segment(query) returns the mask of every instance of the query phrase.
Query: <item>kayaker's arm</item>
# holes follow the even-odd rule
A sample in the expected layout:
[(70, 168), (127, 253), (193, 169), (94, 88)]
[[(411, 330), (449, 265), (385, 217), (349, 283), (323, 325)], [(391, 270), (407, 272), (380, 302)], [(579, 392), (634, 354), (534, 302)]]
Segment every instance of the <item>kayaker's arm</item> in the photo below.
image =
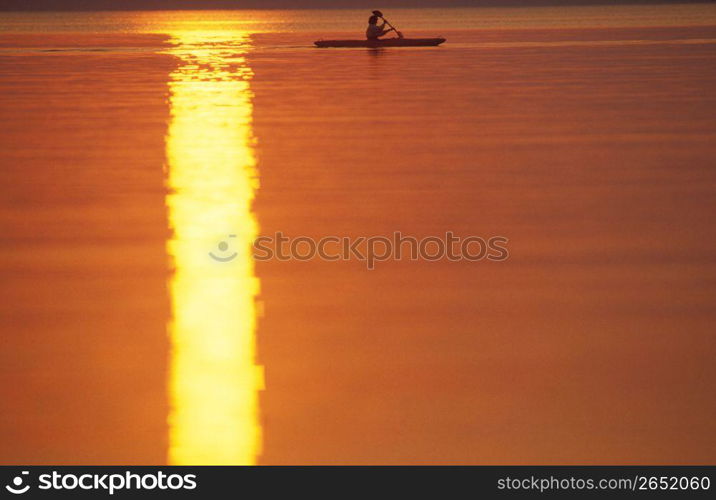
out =
[(386, 22), (384, 21), (382, 25), (380, 27), (382, 31), (382, 35), (381, 36), (386, 34), (392, 31), (394, 31), (394, 28), (390, 27), (391, 28), (386, 29)]

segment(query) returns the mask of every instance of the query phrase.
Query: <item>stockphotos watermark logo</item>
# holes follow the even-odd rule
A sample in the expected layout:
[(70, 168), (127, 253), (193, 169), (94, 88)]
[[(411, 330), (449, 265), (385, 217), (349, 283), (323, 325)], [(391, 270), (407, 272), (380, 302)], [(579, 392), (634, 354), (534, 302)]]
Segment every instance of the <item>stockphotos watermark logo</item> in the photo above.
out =
[[(161, 471), (155, 473), (139, 474), (130, 472), (106, 474), (86, 474), (62, 473), (54, 470), (50, 473), (43, 473), (38, 476), (38, 482), (35, 486), (38, 490), (65, 491), (78, 490), (105, 492), (111, 495), (120, 490), (134, 490), (138, 491), (155, 490), (194, 490), (197, 486), (197, 479), (195, 474), (167, 474)], [(22, 473), (12, 479), (10, 484), (6, 485), (7, 491), (16, 495), (20, 495), (29, 491), (32, 487), (30, 483), (29, 471), (22, 471)]]
[[(483, 260), (495, 262), (506, 261), (509, 257), (508, 238), (503, 236), (458, 236), (449, 230), (442, 236), (427, 236), (420, 238), (396, 232), (389, 236), (325, 236), (318, 238), (306, 236), (289, 237), (281, 232), (256, 238), (252, 246), (252, 256), (255, 261), (290, 261), (307, 261), (317, 259), (324, 261), (347, 261), (352, 260), (364, 262), (368, 270), (374, 270), (377, 264), (391, 260), (433, 261), (466, 261), (475, 262)], [(216, 249), (209, 252), (209, 256), (216, 261), (224, 263), (233, 261), (239, 255), (229, 243), (237, 236), (231, 233), (228, 238), (219, 242)]]
[(29, 477), (29, 471), (22, 471), (20, 475), (16, 476), (12, 479), (11, 484), (5, 486), (6, 490), (13, 494), (17, 495), (26, 493), (30, 488), (30, 484), (25, 484), (25, 480), (28, 475)]

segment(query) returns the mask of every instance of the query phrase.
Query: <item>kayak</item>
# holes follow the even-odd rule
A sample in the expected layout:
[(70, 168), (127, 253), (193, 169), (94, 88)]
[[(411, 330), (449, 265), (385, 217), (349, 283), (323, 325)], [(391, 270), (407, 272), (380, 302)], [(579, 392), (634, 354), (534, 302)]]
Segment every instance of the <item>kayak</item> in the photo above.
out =
[(436, 46), (441, 44), (447, 40), (444, 38), (389, 38), (391, 39), (373, 40), (321, 40), (314, 42), (317, 47), (366, 47), (370, 48), (389, 47), (407, 47), (430, 46)]

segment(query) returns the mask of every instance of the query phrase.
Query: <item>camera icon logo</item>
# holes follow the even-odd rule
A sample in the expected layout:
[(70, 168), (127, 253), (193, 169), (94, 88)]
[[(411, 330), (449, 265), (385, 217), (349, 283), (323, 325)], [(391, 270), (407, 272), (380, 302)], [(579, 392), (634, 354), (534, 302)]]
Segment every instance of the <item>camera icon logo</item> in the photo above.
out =
[[(213, 252), (209, 252), (209, 256), (213, 259), (219, 262), (228, 262), (234, 259), (238, 254), (237, 252), (229, 253), (229, 244), (225, 241), (220, 241), (217, 246), (221, 254), (216, 256)], [(236, 234), (231, 234), (227, 236), (230, 238), (236, 238)]]
[(23, 487), (24, 476), (29, 475), (29, 471), (22, 471), (20, 475), (13, 478), (11, 485), (6, 485), (6, 489), (11, 493), (16, 494), (24, 494), (30, 489), (30, 485), (26, 485)]

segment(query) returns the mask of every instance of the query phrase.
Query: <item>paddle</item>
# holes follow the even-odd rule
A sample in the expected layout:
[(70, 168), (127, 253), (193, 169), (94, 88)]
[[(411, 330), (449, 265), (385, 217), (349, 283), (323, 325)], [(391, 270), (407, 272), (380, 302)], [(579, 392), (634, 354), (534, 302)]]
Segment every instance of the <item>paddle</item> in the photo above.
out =
[(388, 20), (384, 18), (382, 12), (378, 10), (376, 10), (371, 13), (381, 18), (393, 31), (395, 31), (399, 38), (403, 38), (403, 36), (402, 32), (398, 31)]

